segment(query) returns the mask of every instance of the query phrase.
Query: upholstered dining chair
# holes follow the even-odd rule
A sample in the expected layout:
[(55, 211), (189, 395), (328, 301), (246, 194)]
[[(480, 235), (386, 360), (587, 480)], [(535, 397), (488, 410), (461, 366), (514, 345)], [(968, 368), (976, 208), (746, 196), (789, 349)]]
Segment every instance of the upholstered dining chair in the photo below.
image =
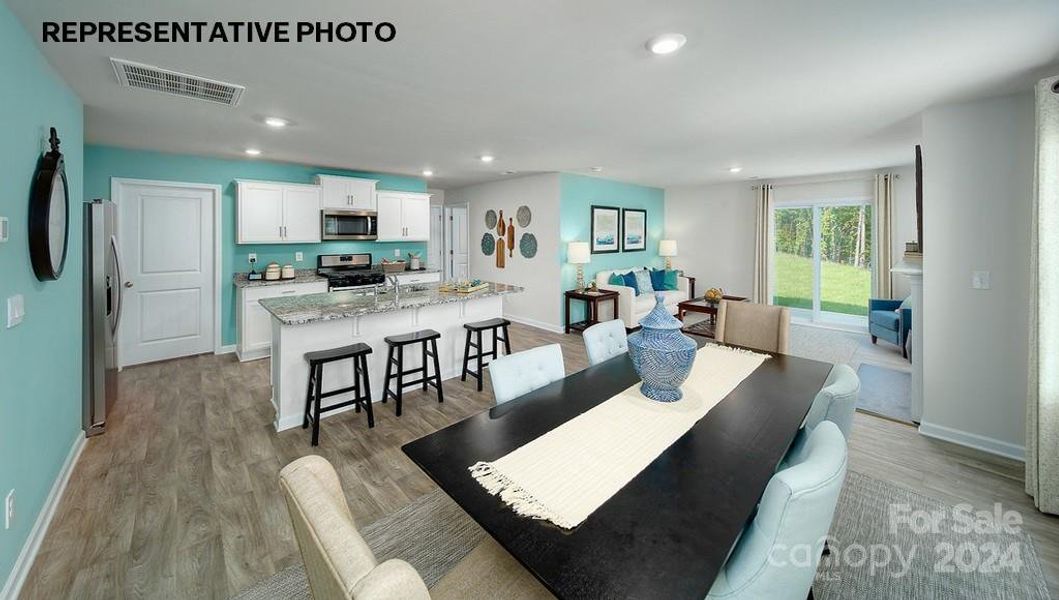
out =
[(799, 456), (791, 459), (785, 468), (776, 473), (767, 485), (753, 520), (748, 524), (708, 593), (708, 600), (744, 600), (765, 598), (781, 600), (804, 600), (809, 595), (844, 480), (846, 468), (846, 441), (836, 424), (825, 421), (810, 432), (803, 432), (807, 439)]
[(790, 311), (785, 307), (744, 302), (731, 302), (722, 300), (718, 308), (715, 335), (717, 341), (755, 349), (786, 354), (788, 350)]
[(860, 386), (860, 381), (855, 371), (849, 366), (845, 364), (836, 364), (829, 374), (822, 388), (815, 397), (807, 415), (803, 426), (807, 431), (811, 431), (825, 420), (833, 422), (837, 425), (847, 440), (849, 439)]
[(561, 347), (559, 344), (551, 344), (504, 356), (490, 362), (488, 366), (496, 403), (501, 404), (540, 388), (565, 376), (565, 371)]
[(583, 331), (583, 339), (586, 349), (590, 365), (595, 365), (619, 355), (624, 354), (628, 351), (627, 335), (624, 322), (619, 319), (615, 319), (593, 325)]
[(334, 468), (326, 459), (318, 456), (306, 456), (292, 462), (280, 471), (280, 481), (294, 527), (295, 536), (302, 555), (313, 598), (317, 600), (463, 600), (471, 598), (505, 598), (513, 600), (542, 600), (555, 598), (538, 581), (488, 535), (485, 539), (435, 584), (429, 592), (418, 572), (404, 560), (392, 559), (379, 563), (356, 528)]

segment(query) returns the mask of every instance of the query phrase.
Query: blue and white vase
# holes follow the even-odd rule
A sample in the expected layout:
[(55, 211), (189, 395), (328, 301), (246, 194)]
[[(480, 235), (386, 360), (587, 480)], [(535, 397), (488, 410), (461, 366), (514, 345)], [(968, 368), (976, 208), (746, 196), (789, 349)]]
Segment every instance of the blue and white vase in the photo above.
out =
[(696, 356), (697, 344), (689, 337), (681, 333), (682, 323), (667, 311), (663, 294), (657, 293), (655, 307), (640, 321), (641, 329), (628, 337), (629, 352), (635, 368), (643, 382), (640, 389), (644, 396), (659, 402), (675, 402), (682, 398), (680, 387), (689, 375)]

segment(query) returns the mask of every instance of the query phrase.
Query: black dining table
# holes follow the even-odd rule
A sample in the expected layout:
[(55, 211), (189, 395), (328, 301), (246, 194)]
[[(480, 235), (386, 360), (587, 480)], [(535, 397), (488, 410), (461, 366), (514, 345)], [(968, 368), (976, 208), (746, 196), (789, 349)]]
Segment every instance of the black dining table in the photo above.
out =
[(712, 410), (576, 528), (568, 531), (548, 522), (520, 516), (472, 478), (468, 469), (479, 461), (496, 460), (641, 381), (626, 354), (580, 371), (514, 400), (475, 415), (403, 446), (404, 452), (473, 519), (558, 598), (702, 599), (706, 596), (746, 523), (751, 519), (768, 482), (793, 441), (814, 398), (832, 368), (830, 364), (776, 353), (746, 378)]

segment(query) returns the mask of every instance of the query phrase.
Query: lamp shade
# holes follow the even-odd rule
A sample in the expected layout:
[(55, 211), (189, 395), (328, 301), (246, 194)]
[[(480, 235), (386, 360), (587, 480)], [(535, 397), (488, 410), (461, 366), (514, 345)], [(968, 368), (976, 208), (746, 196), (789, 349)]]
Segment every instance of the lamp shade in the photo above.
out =
[(677, 242), (674, 240), (660, 240), (658, 255), (664, 257), (670, 257), (677, 256)]
[(590, 245), (586, 242), (569, 242), (567, 252), (567, 262), (573, 264), (586, 264), (590, 262)]

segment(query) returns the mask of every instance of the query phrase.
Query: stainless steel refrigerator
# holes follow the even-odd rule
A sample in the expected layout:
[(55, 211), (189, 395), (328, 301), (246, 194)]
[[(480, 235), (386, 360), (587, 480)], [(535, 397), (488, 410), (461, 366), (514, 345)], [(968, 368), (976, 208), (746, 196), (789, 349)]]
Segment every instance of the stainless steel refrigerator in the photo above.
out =
[(117, 383), (116, 336), (121, 316), (122, 296), (121, 258), (119, 252), (116, 227), (117, 206), (112, 202), (98, 199), (84, 204), (84, 229), (83, 352), (83, 429), (88, 437), (105, 432), (107, 418), (117, 395)]

